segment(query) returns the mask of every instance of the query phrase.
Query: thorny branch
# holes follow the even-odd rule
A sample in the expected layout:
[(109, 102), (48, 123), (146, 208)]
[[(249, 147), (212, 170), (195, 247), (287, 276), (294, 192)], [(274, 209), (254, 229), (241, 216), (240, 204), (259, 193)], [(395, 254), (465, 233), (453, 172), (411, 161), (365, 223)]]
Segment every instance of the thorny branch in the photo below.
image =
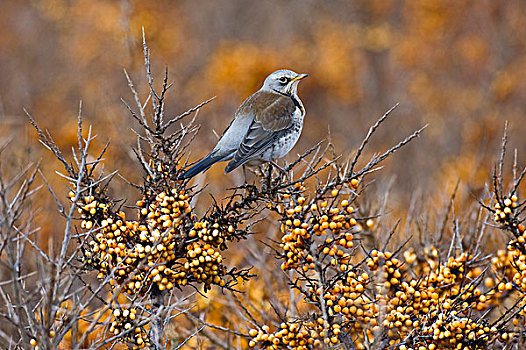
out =
[[(124, 71), (134, 102), (134, 107), (123, 101), (136, 125), (137, 146), (133, 149), (144, 174), (144, 182), (134, 187), (140, 191), (136, 205), (127, 209), (136, 211), (137, 220), (128, 218), (121, 203), (109, 192), (116, 171), (107, 173), (102, 168), (109, 141), (94, 159), (89, 154), (95, 138), (90, 128), (83, 129), (82, 104), (79, 108), (77, 145), (69, 161), (46, 129), (42, 130), (32, 116), (26, 112), (42, 143), (62, 164), (70, 187), (69, 204), (63, 204), (45, 178), (41, 176), (64, 218), (64, 230), (57, 252), (41, 250), (26, 202), (39, 189), (33, 185), (39, 169), (31, 166), (9, 179), (0, 169), (0, 255), (7, 257), (0, 262), (10, 272), (9, 279), (0, 281), (0, 298), (6, 306), (0, 317), (8, 321), (16, 335), (0, 334), (13, 347), (28, 343), (45, 349), (61, 347), (67, 339), (74, 350), (88, 346), (112, 348), (118, 343), (153, 349), (195, 347), (193, 339), (205, 340), (224, 349), (245, 347), (300, 349), (411, 348), (439, 346), (479, 350), (497, 342), (508, 344), (508, 339), (522, 339), (526, 333), (513, 325), (523, 320), (526, 290), (522, 276), (526, 268), (526, 252), (523, 213), (526, 205), (517, 198), (526, 167), (519, 171), (516, 153), (509, 192), (504, 187), (507, 124), (493, 180), (495, 204), (485, 204), (499, 228), (512, 234), (507, 253), (492, 257), (481, 252), (484, 230), (491, 228), (488, 222), (461, 220), (454, 205), (458, 184), (437, 224), (439, 237), (450, 236), (450, 241), (412, 248), (409, 239), (397, 241), (401, 221), (382, 227), (379, 219), (387, 214), (386, 205), (372, 199), (366, 178), (379, 169), (382, 162), (422, 133), (424, 126), (384, 152), (362, 162), (363, 154), (375, 132), (398, 105), (392, 107), (372, 125), (352, 158), (337, 154), (329, 140), (317, 143), (279, 171), (268, 165), (255, 177), (255, 182), (234, 188), (214, 201), (204, 214), (197, 213), (191, 201), (201, 191), (179, 176), (186, 166), (187, 150), (198, 132), (197, 114), (212, 98), (166, 121), (165, 103), (171, 84), (166, 69), (160, 90), (155, 89), (149, 51), (143, 31), (143, 53), (149, 92), (142, 100), (129, 74)], [(196, 297), (209, 297), (235, 311), (216, 324), (206, 319), (203, 311), (193, 307), (196, 298), (175, 298), (195, 290)], [(263, 279), (271, 290), (267, 305), (253, 301), (250, 288), (267, 268), (271, 270)], [(250, 248), (238, 267), (229, 260), (225, 250), (242, 245)], [(252, 235), (262, 229), (275, 235), (263, 250)], [(518, 301), (490, 323), (502, 300), (519, 295)], [(405, 228), (430, 233), (427, 220), (415, 217)], [(28, 272), (22, 262), (28, 251), (35, 252), (38, 270)], [(463, 232), (470, 226), (476, 247), (465, 247)], [(283, 273), (274, 271), (278, 261)], [(178, 337), (168, 330), (176, 327)]]

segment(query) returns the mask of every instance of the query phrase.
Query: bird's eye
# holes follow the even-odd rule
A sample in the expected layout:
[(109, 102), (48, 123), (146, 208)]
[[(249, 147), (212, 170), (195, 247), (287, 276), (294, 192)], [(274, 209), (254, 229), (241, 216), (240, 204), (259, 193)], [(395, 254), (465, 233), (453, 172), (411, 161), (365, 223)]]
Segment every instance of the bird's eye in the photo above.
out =
[(289, 80), (288, 78), (283, 76), (284, 77), (281, 77), (278, 79), (281, 83), (286, 84)]

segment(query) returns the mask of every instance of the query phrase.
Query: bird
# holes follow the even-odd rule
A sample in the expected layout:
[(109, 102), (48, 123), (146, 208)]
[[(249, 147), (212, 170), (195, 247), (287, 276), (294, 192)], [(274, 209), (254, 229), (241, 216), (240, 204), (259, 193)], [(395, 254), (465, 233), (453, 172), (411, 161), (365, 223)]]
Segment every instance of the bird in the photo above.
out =
[(289, 69), (280, 69), (267, 76), (261, 88), (242, 102), (237, 110), (233, 119), (220, 138), (213, 150), (206, 156), (180, 175), (180, 179), (188, 179), (208, 170), (213, 164), (224, 161), (229, 161), (225, 168), (225, 175), (242, 165), (257, 165), (267, 162), (271, 162), (288, 154), (297, 142), (302, 132), (305, 109), (303, 104), (298, 95), (298, 83), (309, 74), (299, 74)]

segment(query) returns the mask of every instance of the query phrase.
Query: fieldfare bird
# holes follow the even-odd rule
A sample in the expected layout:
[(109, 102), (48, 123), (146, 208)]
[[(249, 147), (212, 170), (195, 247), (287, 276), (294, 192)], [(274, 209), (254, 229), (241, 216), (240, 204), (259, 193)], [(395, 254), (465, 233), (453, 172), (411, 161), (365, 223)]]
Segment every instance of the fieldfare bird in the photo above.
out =
[(298, 82), (308, 74), (299, 74), (289, 70), (277, 70), (269, 75), (260, 89), (245, 100), (236, 111), (234, 119), (226, 129), (215, 147), (209, 154), (183, 173), (180, 178), (190, 178), (209, 169), (214, 163), (230, 160), (225, 169), (225, 174), (242, 165), (256, 165), (283, 157), (292, 149), (299, 139), (302, 130), (305, 111), (303, 104), (297, 94)]

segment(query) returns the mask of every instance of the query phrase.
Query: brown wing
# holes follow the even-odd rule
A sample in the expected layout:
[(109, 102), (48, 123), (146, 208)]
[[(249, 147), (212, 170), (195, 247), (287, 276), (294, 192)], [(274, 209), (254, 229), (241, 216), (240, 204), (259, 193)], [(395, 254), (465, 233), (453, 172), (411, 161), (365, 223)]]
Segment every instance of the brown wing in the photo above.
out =
[(274, 140), (278, 134), (292, 125), (293, 121), (293, 115), (296, 107), (291, 97), (271, 92), (258, 92), (249, 98), (240, 108), (238, 113), (253, 113), (254, 119), (247, 132), (239, 148), (232, 159), (224, 171), (228, 172), (256, 157), (264, 151)]

